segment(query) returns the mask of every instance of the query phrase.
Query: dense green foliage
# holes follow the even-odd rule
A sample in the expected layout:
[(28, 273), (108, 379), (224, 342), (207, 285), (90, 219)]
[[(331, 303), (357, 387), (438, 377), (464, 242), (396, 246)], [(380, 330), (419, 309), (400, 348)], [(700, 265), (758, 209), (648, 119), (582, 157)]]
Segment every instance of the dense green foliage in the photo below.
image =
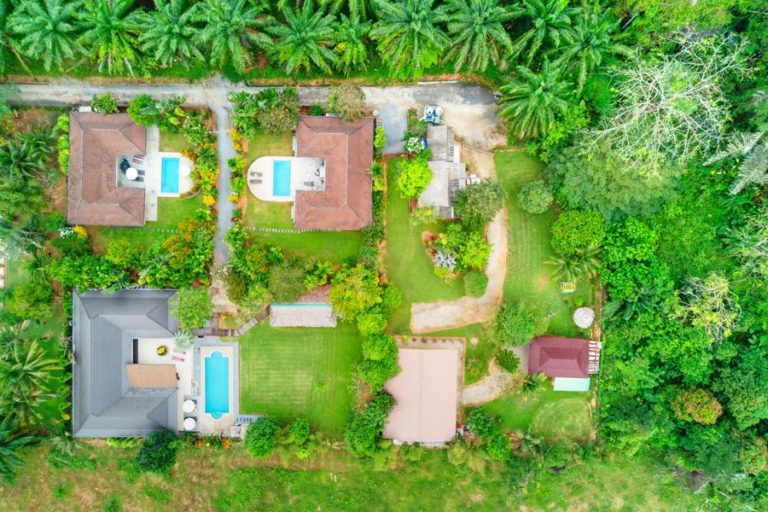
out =
[(378, 441), (385, 425), (389, 412), (395, 403), (392, 396), (385, 392), (381, 392), (373, 397), (373, 399), (366, 403), (361, 411), (356, 412), (344, 432), (344, 439), (353, 455), (359, 457), (373, 456), (378, 446)]
[(277, 447), (280, 428), (278, 422), (273, 418), (269, 416), (262, 416), (248, 426), (243, 442), (246, 449), (253, 457), (263, 457), (267, 456)]
[(167, 430), (159, 430), (152, 433), (143, 441), (139, 450), (136, 455), (135, 464), (140, 471), (148, 471), (161, 473), (166, 472), (172, 468), (176, 460), (176, 453), (179, 447), (179, 442), (175, 433)]
[(202, 328), (205, 324), (213, 315), (213, 305), (209, 296), (207, 289), (203, 287), (197, 287), (195, 288), (185, 288), (178, 290), (177, 294), (171, 301), (171, 310), (174, 316), (178, 321), (181, 330), (186, 331)]

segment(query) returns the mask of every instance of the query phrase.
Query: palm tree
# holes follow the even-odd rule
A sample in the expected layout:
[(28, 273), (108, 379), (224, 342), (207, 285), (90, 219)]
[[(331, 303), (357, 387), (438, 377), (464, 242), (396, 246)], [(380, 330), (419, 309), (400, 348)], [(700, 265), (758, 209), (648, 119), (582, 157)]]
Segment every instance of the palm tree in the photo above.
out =
[(730, 194), (735, 195), (741, 192), (745, 187), (753, 184), (764, 185), (768, 182), (768, 141), (763, 139), (765, 132), (739, 134), (730, 140), (725, 150), (717, 153), (704, 163), (708, 165), (732, 157), (745, 157), (739, 166), (738, 177), (730, 188)]
[(211, 56), (211, 61), (214, 65), (222, 67), (230, 63), (237, 73), (243, 73), (251, 61), (249, 50), (255, 47), (269, 50), (272, 46), (272, 41), (264, 32), (264, 27), (269, 25), (272, 18), (264, 15), (267, 7), (263, 0), (250, 1), (244, 0), (205, 0), (200, 5), (194, 20), (206, 24), (198, 36), (198, 42), (210, 46)]
[(21, 53), (30, 58), (42, 59), (45, 70), (50, 71), (52, 67), (62, 69), (64, 61), (75, 57), (76, 51), (75, 41), (77, 30), (76, 23), (76, 17), (81, 8), (80, 1), (66, 2), (59, 0), (23, 0), (9, 18), (9, 23), (14, 33), (20, 37), (15, 43)]
[(366, 69), (368, 58), (368, 46), (365, 39), (371, 28), (372, 24), (368, 21), (364, 21), (361, 17), (356, 15), (348, 17), (342, 14), (337, 29), (337, 44), (334, 50), (338, 56), (337, 64), (338, 68), (348, 75), (356, 69)]
[(301, 9), (297, 10), (287, 6), (283, 9), (284, 23), (276, 26), (268, 31), (277, 38), (276, 45), (278, 58), (288, 74), (303, 70), (309, 74), (314, 66), (327, 73), (332, 73), (329, 63), (335, 64), (338, 58), (331, 48), (335, 37), (336, 25), (334, 16), (325, 13), (325, 9), (321, 7), (315, 10), (312, 0), (306, 0)]
[(139, 37), (143, 52), (148, 55), (152, 55), (160, 66), (168, 67), (177, 62), (192, 64), (204, 60), (204, 56), (198, 49), (195, 43), (199, 30), (194, 24), (198, 3), (188, 6), (186, 0), (155, 0), (155, 10), (147, 14), (142, 18), (144, 30)]
[(0, 146), (0, 178), (15, 180), (24, 180), (43, 177), (51, 166), (49, 164), (51, 152), (52, 134), (50, 130), (43, 128), (30, 131), (9, 139), (5, 145)]
[(520, 14), (516, 8), (498, 4), (498, 0), (450, 0), (438, 10), (437, 21), (446, 23), (448, 32), (452, 37), (452, 47), (446, 57), (455, 61), (455, 70), (459, 71), (466, 64), (471, 71), (484, 71), (490, 63), (499, 64), (501, 56), (512, 51), (512, 41), (503, 24), (509, 21)]
[(368, 18), (371, 13), (370, 0), (321, 0), (321, 5), (326, 6), (330, 6), (330, 13), (338, 14), (343, 8), (346, 5), (348, 11), (351, 17), (355, 17), (358, 16), (364, 20)]
[(559, 47), (561, 42), (570, 40), (572, 36), (572, 19), (578, 13), (579, 9), (568, 5), (568, 0), (523, 0), (522, 4), (524, 13), (531, 23), (531, 28), (521, 35), (514, 43), (511, 55), (518, 56), (527, 48), (527, 57), (524, 61), (529, 65), (545, 44), (553, 48)]
[(554, 124), (556, 116), (565, 112), (569, 105), (568, 99), (572, 93), (572, 84), (562, 80), (563, 66), (551, 65), (545, 58), (540, 72), (536, 73), (523, 66), (518, 66), (516, 70), (518, 76), (500, 88), (501, 94), (499, 114), (508, 124), (511, 130), (515, 132), (521, 140), (530, 137), (536, 138), (541, 136)]
[(0, 421), (0, 476), (7, 482), (11, 482), (15, 475), (14, 468), (20, 466), (22, 462), (17, 453), (24, 448), (34, 445), (38, 441), (32, 436), (24, 434), (18, 430), (18, 424), (12, 416), (8, 415), (3, 417)]
[(47, 389), (47, 381), (51, 373), (61, 369), (60, 364), (57, 360), (47, 358), (44, 350), (39, 345), (37, 341), (23, 341), (17, 338), (9, 343), (0, 360), (0, 382), (2, 389), (0, 393), (0, 401), (13, 404), (13, 411), (23, 424), (40, 416), (37, 407), (43, 394)]
[(137, 35), (139, 31), (140, 22), (143, 17), (141, 10), (134, 8), (132, 0), (86, 0), (84, 10), (80, 17), (80, 26), (84, 31), (78, 43), (89, 52), (91, 57), (98, 62), (100, 72), (105, 70), (110, 74), (116, 73), (121, 74), (127, 71), (133, 75), (133, 66), (139, 60)]
[(576, 19), (571, 36), (559, 50), (552, 50), (561, 52), (558, 59), (576, 66), (578, 70), (578, 83), (576, 93), (580, 94), (584, 86), (588, 72), (592, 71), (600, 65), (605, 55), (612, 54), (620, 54), (629, 55), (630, 51), (626, 46), (615, 43), (612, 39), (612, 35), (618, 27), (619, 22), (612, 18), (609, 11), (599, 13), (585, 8)]
[(558, 255), (550, 259), (549, 264), (555, 266), (554, 278), (560, 281), (576, 283), (578, 281), (584, 279), (588, 280), (594, 278), (598, 273), (601, 266), (599, 255), (600, 249), (596, 246), (591, 246), (584, 249), (581, 249), (571, 256)]
[(20, 226), (15, 226), (7, 219), (0, 217), (0, 240), (9, 251), (16, 253), (26, 253), (31, 252), (35, 249), (41, 249), (45, 240), (45, 235), (39, 225), (39, 219)]
[(443, 31), (434, 24), (433, 5), (434, 0), (374, 0), (374, 4), (379, 21), (374, 26), (371, 35), (378, 43), (378, 50), (383, 59), (397, 75), (415, 75), (436, 63), (441, 51), (449, 44), (449, 40)]

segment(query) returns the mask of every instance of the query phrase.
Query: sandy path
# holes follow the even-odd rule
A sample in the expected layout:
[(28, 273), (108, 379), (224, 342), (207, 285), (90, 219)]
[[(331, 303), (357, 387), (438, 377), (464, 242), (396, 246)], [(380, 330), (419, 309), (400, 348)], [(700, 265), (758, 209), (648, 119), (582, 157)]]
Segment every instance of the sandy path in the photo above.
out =
[(521, 379), (521, 374), (517, 373), (513, 374), (500, 369), (492, 359), (489, 365), (488, 376), (474, 384), (464, 387), (462, 391), (461, 402), (462, 406), (478, 406), (496, 399), (506, 394), (514, 388), (520, 385)]

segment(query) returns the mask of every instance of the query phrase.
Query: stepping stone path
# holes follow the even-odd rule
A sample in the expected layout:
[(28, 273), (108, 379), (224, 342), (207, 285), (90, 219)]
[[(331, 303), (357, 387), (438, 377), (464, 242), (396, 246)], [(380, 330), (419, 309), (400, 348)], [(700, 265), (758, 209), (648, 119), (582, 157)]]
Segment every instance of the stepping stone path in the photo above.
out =
[(6, 258), (5, 247), (0, 243), (0, 289), (5, 289), (7, 271)]

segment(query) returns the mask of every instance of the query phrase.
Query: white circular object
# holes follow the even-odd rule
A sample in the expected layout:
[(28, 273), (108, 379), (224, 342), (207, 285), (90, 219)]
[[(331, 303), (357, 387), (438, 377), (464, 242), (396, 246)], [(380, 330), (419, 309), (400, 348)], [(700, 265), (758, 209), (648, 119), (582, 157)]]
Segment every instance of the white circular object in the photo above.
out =
[(585, 329), (591, 327), (594, 321), (595, 317), (595, 313), (593, 309), (588, 307), (580, 307), (575, 310), (573, 314), (573, 320), (576, 325), (580, 328)]
[(132, 181), (136, 179), (138, 177), (138, 173), (137, 169), (133, 167), (129, 167), (126, 171), (126, 177), (127, 179)]
[(186, 431), (191, 431), (195, 429), (196, 427), (196, 420), (193, 418), (189, 417), (184, 419), (183, 426)]
[(182, 163), (180, 164), (179, 175), (182, 177), (189, 177), (191, 174), (192, 169), (191, 166), (184, 164), (186, 163)]
[(190, 413), (194, 412), (196, 408), (196, 403), (192, 400), (189, 399), (184, 401), (183, 406), (183, 411), (186, 413)]

